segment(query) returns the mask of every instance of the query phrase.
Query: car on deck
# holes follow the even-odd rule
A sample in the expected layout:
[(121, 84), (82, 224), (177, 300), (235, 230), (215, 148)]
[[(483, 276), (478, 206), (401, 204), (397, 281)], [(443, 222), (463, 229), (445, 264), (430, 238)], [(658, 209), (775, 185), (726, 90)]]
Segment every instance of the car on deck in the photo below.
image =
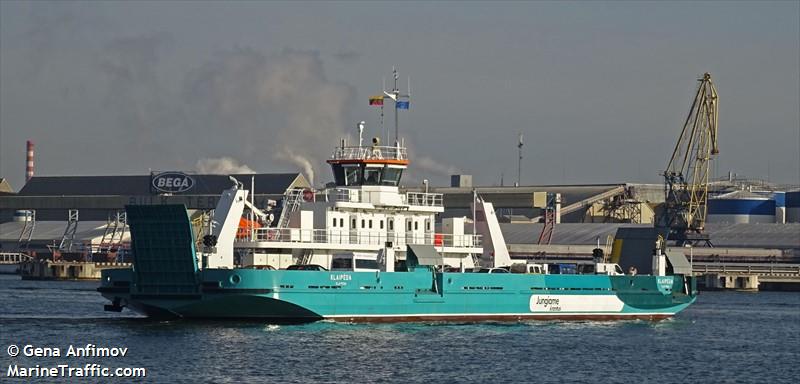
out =
[(288, 270), (293, 270), (314, 271), (327, 271), (327, 269), (319, 265), (311, 264), (304, 264), (302, 265), (291, 265), (285, 269)]

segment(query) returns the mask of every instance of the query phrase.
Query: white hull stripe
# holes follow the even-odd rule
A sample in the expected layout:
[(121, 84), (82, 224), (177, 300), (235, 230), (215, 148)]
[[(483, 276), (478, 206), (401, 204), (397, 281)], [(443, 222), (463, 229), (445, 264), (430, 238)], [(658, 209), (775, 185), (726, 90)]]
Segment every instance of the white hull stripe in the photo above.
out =
[(403, 317), (451, 317), (456, 316), (463, 317), (502, 316), (538, 317), (553, 316), (584, 316), (588, 315), (611, 316), (674, 316), (675, 312), (634, 312), (630, 313), (614, 312), (562, 312), (532, 313), (527, 313), (432, 313), (410, 314), (356, 314), (334, 315), (324, 315), (323, 318), (349, 318), (353, 317), (366, 318), (380, 318)]

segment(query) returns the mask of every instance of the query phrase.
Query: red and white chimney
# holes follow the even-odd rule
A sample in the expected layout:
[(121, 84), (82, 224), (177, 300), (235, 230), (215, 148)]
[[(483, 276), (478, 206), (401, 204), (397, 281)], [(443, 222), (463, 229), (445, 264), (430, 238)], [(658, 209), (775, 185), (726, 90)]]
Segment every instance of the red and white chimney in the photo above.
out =
[(33, 141), (29, 140), (27, 142), (27, 148), (26, 171), (26, 182), (32, 178), (34, 174), (34, 145)]

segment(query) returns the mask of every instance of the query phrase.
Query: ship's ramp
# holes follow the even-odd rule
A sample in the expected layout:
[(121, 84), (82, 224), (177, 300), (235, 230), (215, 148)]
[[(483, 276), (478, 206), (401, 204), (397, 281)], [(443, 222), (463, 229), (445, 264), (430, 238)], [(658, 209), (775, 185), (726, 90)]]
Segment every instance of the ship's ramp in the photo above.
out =
[(185, 206), (181, 205), (127, 205), (126, 210), (132, 238), (131, 245), (134, 255), (135, 292), (139, 294), (178, 295), (198, 294), (198, 269), (192, 228)]

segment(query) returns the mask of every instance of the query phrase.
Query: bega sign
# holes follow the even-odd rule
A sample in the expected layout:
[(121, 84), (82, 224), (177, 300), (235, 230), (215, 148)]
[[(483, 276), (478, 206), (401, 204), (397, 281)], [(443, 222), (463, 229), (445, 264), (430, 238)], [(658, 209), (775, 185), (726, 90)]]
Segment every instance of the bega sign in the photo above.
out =
[(188, 175), (181, 172), (163, 172), (158, 174), (154, 174), (151, 178), (151, 184), (154, 192), (163, 193), (179, 193), (188, 191), (193, 187), (195, 182), (193, 178)]

